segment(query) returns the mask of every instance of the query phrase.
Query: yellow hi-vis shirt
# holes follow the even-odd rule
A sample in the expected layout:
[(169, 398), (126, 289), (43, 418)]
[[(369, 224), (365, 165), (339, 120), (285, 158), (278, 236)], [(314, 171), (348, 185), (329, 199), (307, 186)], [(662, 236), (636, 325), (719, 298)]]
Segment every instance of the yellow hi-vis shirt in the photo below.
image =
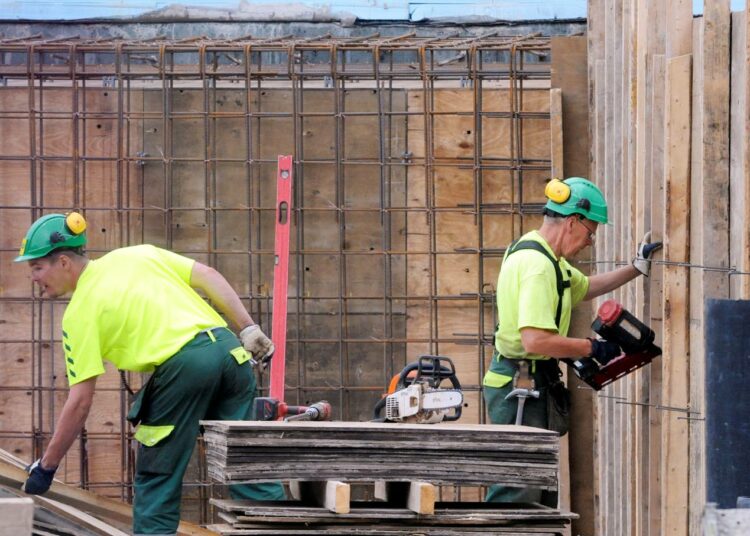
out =
[[(495, 346), (500, 355), (512, 358), (542, 359), (548, 356), (526, 353), (521, 342), (521, 329), (529, 327), (556, 332), (566, 337), (569, 329), (572, 308), (584, 298), (588, 290), (589, 282), (587, 277), (561, 257), (558, 261), (564, 281), (570, 279), (570, 290), (564, 291), (559, 330), (555, 323), (555, 315), (559, 298), (558, 296), (555, 270), (553, 264), (540, 252), (527, 249), (523, 249), (506, 256), (501, 267), (497, 285), (498, 328), (495, 335)], [(519, 241), (537, 241), (556, 259), (552, 249), (537, 231), (531, 231), (520, 238)]]
[(113, 250), (99, 259), (89, 261), (80, 277), (62, 321), (64, 351), (69, 384), (75, 384), (104, 373), (103, 358), (111, 362), (119, 369), (140, 372), (149, 372), (172, 356), (203, 329), (228, 325), (218, 313), (192, 289), (189, 282), (195, 260), (149, 245), (141, 245)]

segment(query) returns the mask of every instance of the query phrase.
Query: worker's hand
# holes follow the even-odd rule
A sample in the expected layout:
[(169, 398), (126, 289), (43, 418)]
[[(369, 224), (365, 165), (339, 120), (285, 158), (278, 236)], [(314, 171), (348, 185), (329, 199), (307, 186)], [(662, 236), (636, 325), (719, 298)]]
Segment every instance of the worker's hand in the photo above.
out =
[(644, 236), (639, 246), (635, 257), (632, 263), (634, 267), (648, 278), (650, 272), (651, 256), (654, 252), (662, 248), (663, 244), (662, 242), (651, 242), (651, 232), (649, 231)]
[(592, 349), (590, 356), (592, 358), (601, 366), (603, 366), (613, 359), (621, 355), (622, 351), (618, 344), (601, 339), (596, 339), (590, 338)]
[(251, 353), (256, 362), (261, 364), (262, 368), (266, 368), (270, 362), (275, 349), (272, 341), (265, 335), (257, 324), (253, 324), (243, 329), (239, 335), (244, 348)]
[(41, 459), (39, 459), (25, 468), (29, 475), (21, 490), (29, 494), (39, 495), (44, 493), (50, 488), (57, 468), (53, 468), (49, 469), (42, 466)]

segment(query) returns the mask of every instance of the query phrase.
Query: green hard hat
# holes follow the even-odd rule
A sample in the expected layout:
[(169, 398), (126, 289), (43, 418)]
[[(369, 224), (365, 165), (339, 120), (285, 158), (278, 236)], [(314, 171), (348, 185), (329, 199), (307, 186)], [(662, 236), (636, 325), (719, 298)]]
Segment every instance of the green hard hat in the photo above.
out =
[(607, 204), (603, 194), (599, 188), (589, 180), (579, 177), (572, 177), (562, 181), (554, 179), (548, 183), (544, 193), (548, 198), (545, 208), (562, 215), (578, 214), (590, 220), (603, 224), (608, 224), (608, 215)]
[(66, 215), (62, 214), (51, 214), (41, 217), (32, 224), (23, 239), (19, 254), (14, 260), (14, 262), (28, 261), (46, 256), (55, 249), (80, 247), (86, 244), (86, 222), (80, 214), (73, 212)]

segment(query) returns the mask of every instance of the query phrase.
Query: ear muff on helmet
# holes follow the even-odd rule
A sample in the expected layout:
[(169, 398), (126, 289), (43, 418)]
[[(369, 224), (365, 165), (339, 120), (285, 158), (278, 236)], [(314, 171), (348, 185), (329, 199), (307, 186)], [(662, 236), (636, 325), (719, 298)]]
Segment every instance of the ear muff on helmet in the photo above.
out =
[(71, 212), (66, 215), (65, 223), (67, 227), (73, 235), (79, 235), (85, 232), (87, 226), (86, 222), (84, 218), (80, 213), (76, 212)]
[(570, 198), (571, 192), (570, 186), (558, 179), (552, 179), (547, 184), (545, 188), (545, 196), (549, 199), (560, 204), (565, 203)]
[(568, 216), (576, 214), (601, 224), (608, 224), (607, 204), (602, 191), (592, 182), (581, 177), (570, 177), (562, 181), (553, 178), (545, 187), (545, 194), (548, 199), (545, 209), (563, 216)]

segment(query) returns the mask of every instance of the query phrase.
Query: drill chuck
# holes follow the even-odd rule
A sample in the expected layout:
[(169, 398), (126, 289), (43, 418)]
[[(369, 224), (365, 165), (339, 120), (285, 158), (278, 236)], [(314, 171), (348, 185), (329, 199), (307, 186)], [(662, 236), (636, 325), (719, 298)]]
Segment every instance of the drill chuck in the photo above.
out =
[(303, 412), (297, 415), (288, 416), (285, 420), (288, 421), (316, 421), (329, 420), (331, 416), (332, 410), (330, 403), (326, 401), (320, 401), (310, 406)]

